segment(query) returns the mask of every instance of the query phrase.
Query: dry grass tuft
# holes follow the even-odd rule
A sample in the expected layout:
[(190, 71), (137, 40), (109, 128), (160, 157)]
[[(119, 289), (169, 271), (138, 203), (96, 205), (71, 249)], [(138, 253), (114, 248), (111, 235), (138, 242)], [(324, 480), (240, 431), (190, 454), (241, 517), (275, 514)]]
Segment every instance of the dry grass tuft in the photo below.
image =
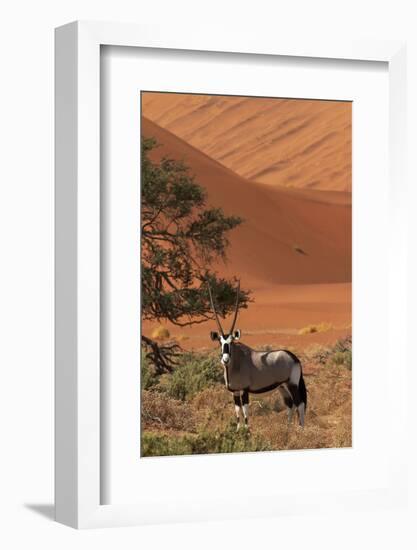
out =
[(170, 337), (170, 333), (168, 329), (166, 327), (162, 326), (157, 326), (152, 332), (151, 336), (153, 339), (160, 340), (165, 340), (169, 338)]
[(193, 409), (189, 405), (178, 400), (173, 399), (162, 393), (155, 391), (148, 391), (144, 390), (141, 394), (142, 426), (142, 430), (153, 429), (158, 429), (188, 431), (195, 431), (196, 422)]
[(322, 332), (326, 332), (333, 329), (334, 328), (332, 324), (327, 322), (323, 322), (319, 324), (311, 324), (305, 327), (301, 328), (298, 332), (299, 335), (303, 335)]
[(296, 244), (293, 244), (293, 250), (299, 254), (303, 255), (307, 255), (307, 254), (303, 248)]

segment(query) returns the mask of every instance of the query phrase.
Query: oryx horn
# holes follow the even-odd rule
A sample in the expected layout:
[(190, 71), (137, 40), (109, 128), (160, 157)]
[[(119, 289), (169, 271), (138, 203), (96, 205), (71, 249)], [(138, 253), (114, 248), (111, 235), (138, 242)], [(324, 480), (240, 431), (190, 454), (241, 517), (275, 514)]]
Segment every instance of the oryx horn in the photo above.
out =
[(216, 309), (214, 305), (213, 299), (210, 286), (208, 283), (208, 288), (210, 299), (212, 309), (217, 323), (218, 329), (222, 336), (224, 337), (224, 333), (219, 320)]
[(238, 282), (236, 293), (236, 298), (235, 311), (233, 320), (232, 325), (230, 330), (230, 334), (233, 334), (233, 330), (234, 330), (237, 318), (239, 306), (240, 285), (240, 279)]

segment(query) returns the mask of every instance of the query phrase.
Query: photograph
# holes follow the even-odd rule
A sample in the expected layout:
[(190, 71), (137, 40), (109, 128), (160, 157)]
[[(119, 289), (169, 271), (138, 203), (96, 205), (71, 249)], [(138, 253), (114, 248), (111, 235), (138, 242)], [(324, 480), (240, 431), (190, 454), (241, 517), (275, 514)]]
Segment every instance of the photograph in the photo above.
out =
[(161, 92), (152, 90), (140, 92), (141, 121), (140, 190), (140, 236), (141, 288), (140, 413), (139, 420), (141, 457), (294, 450), (348, 448), (352, 446), (352, 101)]

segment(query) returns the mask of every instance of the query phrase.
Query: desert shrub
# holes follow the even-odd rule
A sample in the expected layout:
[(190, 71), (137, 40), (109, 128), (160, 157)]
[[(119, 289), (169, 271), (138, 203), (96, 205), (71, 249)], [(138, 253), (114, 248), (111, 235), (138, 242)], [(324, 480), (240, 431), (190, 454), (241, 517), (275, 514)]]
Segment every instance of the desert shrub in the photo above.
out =
[(195, 435), (174, 436), (149, 432), (145, 432), (142, 437), (142, 456), (164, 456), (184, 454), (200, 454), (261, 451), (271, 450), (270, 444), (258, 437), (250, 435), (250, 433), (243, 429), (237, 432), (235, 426), (231, 424), (226, 430), (217, 432), (213, 431), (205, 431)]
[(317, 332), (317, 326), (315, 325), (307, 325), (309, 326), (302, 327), (298, 332), (299, 335), (303, 335), (315, 333)]
[(193, 406), (199, 410), (206, 409), (214, 410), (213, 409), (219, 410), (225, 406), (229, 408), (233, 402), (232, 394), (225, 388), (224, 384), (213, 384), (213, 385), (204, 389), (197, 393), (192, 399)]
[(334, 347), (334, 351), (338, 351), (343, 352), (352, 350), (352, 340), (351, 336), (348, 336), (348, 337), (340, 339), (337, 341)]
[(171, 374), (164, 376), (161, 382), (161, 389), (167, 392), (169, 396), (177, 399), (184, 400), (190, 399), (200, 391), (215, 384), (223, 381), (223, 373), (221, 368), (219, 368), (219, 362), (217, 356), (198, 353), (188, 352), (183, 355), (178, 366), (174, 370)]
[(153, 456), (162, 456), (185, 455), (192, 454), (192, 448), (188, 437), (183, 436), (183, 437), (164, 435), (158, 433), (146, 432), (142, 434), (141, 443), (141, 455), (146, 457)]
[(304, 361), (310, 362), (324, 364), (326, 363), (331, 353), (331, 349), (327, 347), (318, 344), (314, 344), (307, 349), (302, 353)]
[(331, 359), (331, 363), (335, 365), (342, 365), (349, 369), (350, 371), (352, 368), (352, 354), (351, 350), (347, 350), (343, 351), (337, 351), (332, 355)]
[(318, 346), (314, 346), (306, 352), (306, 357), (312, 361), (330, 365), (343, 366), (350, 370), (352, 369), (352, 338), (348, 336), (337, 341), (333, 347), (327, 348)]
[(331, 323), (323, 322), (322, 323), (316, 324), (312, 324), (308, 325), (305, 327), (301, 328), (298, 332), (299, 335), (303, 335), (321, 332), (326, 332), (332, 329), (333, 325)]
[(328, 363), (338, 365), (344, 365), (349, 368), (351, 368), (352, 358), (351, 359), (352, 341), (350, 336), (338, 340), (333, 347), (326, 347), (318, 344), (314, 344), (311, 346), (302, 354), (305, 361), (310, 362), (324, 364)]
[(207, 431), (200, 433), (194, 440), (192, 444), (193, 454), (220, 453), (243, 452), (249, 452), (271, 450), (270, 445), (257, 436), (253, 436), (246, 429), (236, 430), (236, 424), (232, 421), (228, 428), (222, 432)]
[(265, 397), (252, 397), (250, 401), (251, 402), (251, 406), (250, 410), (251, 416), (270, 416), (271, 412), (280, 412), (286, 408), (279, 392), (275, 392), (269, 396)]
[(141, 387), (144, 391), (158, 384), (158, 377), (152, 364), (146, 356), (145, 350), (142, 350), (141, 357)]
[(151, 426), (167, 429), (173, 429), (189, 431), (195, 429), (195, 422), (192, 410), (190, 406), (183, 402), (173, 399), (166, 395), (159, 392), (146, 390), (141, 392), (141, 408), (143, 425), (147, 428)]
[(301, 358), (303, 363), (309, 363), (320, 364), (325, 365), (329, 359), (332, 352), (331, 348), (318, 344), (314, 344), (308, 348), (301, 354)]
[(169, 330), (166, 327), (162, 326), (157, 326), (152, 332), (151, 336), (153, 339), (160, 340), (165, 340), (169, 338), (170, 336)]

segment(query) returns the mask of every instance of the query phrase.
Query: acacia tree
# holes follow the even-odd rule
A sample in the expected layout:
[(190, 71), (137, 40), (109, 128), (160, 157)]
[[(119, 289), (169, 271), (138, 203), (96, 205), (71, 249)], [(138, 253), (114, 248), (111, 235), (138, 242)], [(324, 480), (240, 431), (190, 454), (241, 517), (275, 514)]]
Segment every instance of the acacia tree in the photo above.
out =
[[(236, 280), (221, 278), (210, 268), (217, 259), (226, 260), (226, 250), (228, 246), (228, 233), (242, 223), (242, 218), (235, 216), (226, 216), (221, 209), (207, 206), (205, 190), (198, 184), (186, 165), (180, 161), (164, 158), (157, 162), (151, 160), (150, 153), (158, 145), (154, 138), (142, 138), (141, 241), (141, 252), (142, 318), (148, 320), (167, 320), (178, 326), (187, 326), (213, 319), (208, 292), (208, 283), (215, 297), (219, 315), (224, 317), (233, 310), (236, 298)], [(162, 345), (142, 335), (142, 341), (148, 349), (148, 354), (159, 372), (170, 370), (175, 364), (180, 347), (174, 343)], [(249, 291), (239, 290), (239, 307), (247, 307)]]

